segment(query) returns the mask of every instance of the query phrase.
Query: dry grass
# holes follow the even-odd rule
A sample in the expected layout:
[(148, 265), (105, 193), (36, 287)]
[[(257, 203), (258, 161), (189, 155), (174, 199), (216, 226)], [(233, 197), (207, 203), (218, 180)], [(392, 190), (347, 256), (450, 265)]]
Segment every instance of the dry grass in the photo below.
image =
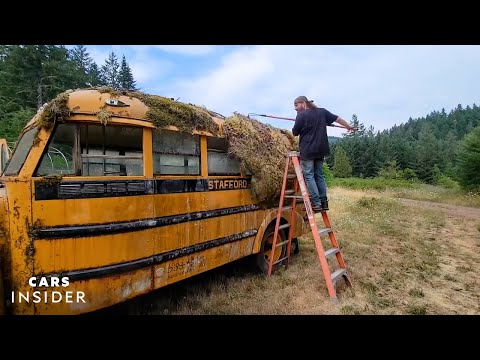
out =
[(68, 107), (68, 102), (69, 96), (67, 92), (65, 92), (60, 94), (43, 107), (41, 108), (41, 112), (39, 117), (37, 123), (38, 128), (43, 128), (49, 130), (53, 127), (56, 121), (61, 122), (70, 115), (70, 110)]
[[(335, 188), (330, 191), (330, 219), (335, 230), (352, 280), (354, 292), (344, 286), (339, 287), (339, 303), (333, 304), (329, 299), (312, 236), (305, 236), (300, 240), (301, 252), (294, 257), (288, 270), (281, 270), (269, 279), (251, 270), (248, 258), (159, 290), (152, 294), (126, 304), (122, 308), (131, 314), (145, 313), (150, 314), (414, 314), (480, 314), (480, 236), (477, 226), (479, 219), (467, 218), (444, 212), (436, 208), (432, 210), (403, 204), (380, 193), (365, 192)], [(318, 225), (323, 223), (318, 214)]]
[(286, 155), (289, 150), (294, 150), (296, 146), (295, 139), (291, 133), (285, 130), (281, 130), (274, 127), (246, 117), (237, 113), (234, 116), (226, 118), (223, 128), (226, 136), (229, 142), (229, 152), (240, 160), (243, 168), (252, 173), (252, 193), (257, 202), (266, 207), (275, 206), (278, 202), (281, 190), (286, 161)]
[(477, 192), (464, 192), (458, 189), (448, 189), (443, 187), (423, 184), (418, 188), (406, 189), (408, 188), (392, 190), (385, 193), (388, 195), (395, 197), (434, 202), (461, 206), (476, 207), (480, 207), (480, 194)]

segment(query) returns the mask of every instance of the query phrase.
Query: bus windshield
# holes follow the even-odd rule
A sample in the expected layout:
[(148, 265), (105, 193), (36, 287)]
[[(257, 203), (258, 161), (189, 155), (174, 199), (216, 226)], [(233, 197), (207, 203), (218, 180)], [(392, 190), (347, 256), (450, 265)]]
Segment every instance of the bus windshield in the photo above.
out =
[(22, 134), (23, 135), (14, 150), (5, 170), (4, 175), (10, 176), (18, 174), (25, 161), (27, 156), (29, 152), (32, 147), (35, 137), (38, 131), (39, 130), (35, 127)]

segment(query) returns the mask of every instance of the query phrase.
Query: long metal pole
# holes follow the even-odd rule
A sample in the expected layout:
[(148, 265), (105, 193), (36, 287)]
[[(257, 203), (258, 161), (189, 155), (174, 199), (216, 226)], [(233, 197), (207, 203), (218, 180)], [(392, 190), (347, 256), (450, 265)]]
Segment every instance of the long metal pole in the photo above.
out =
[[(284, 120), (295, 121), (295, 119), (291, 118), (275, 116), (271, 115), (262, 114), (258, 114), (250, 113), (249, 116), (251, 115), (258, 116), (266, 117), (271, 118), (281, 119)], [(336, 127), (346, 129), (344, 126), (339, 125), (335, 125), (331, 124), (332, 125), (326, 125), (332, 127)]]

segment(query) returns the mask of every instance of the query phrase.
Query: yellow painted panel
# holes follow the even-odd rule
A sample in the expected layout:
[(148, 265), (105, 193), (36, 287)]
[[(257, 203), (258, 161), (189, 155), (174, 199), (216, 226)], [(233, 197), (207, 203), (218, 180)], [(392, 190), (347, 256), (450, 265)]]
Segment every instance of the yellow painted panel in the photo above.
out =
[(153, 218), (153, 195), (143, 195), (141, 196), (135, 196), (80, 199), (54, 200), (33, 201), (33, 215), (35, 220), (40, 219), (43, 226), (83, 225), (92, 224), (97, 224)]
[(153, 229), (145, 230), (124, 233), (92, 237), (57, 239), (44, 240), (40, 239), (35, 240), (36, 254), (36, 272), (48, 273), (52, 272), (67, 271), (98, 267), (130, 261), (148, 257), (153, 255)]
[[(28, 288), (28, 280), (33, 274), (34, 259), (35, 249), (33, 240), (28, 236), (28, 230), (31, 225), (31, 194), (30, 182), (5, 182), (7, 192), (9, 220), (10, 220), (9, 231), (10, 240), (8, 244), (11, 261), (11, 272), (14, 291), (22, 291)], [(23, 314), (33, 314), (33, 307), (31, 304), (20, 309), (16, 313)]]
[(206, 192), (205, 201), (205, 205), (207, 209), (213, 209), (233, 207), (253, 204), (255, 203), (252, 197), (251, 192), (248, 188), (244, 190), (224, 190), (212, 191)]
[(144, 176), (150, 179), (153, 175), (153, 156), (152, 133), (152, 129), (144, 128), (143, 131), (143, 160)]
[(252, 212), (246, 213), (235, 214), (219, 217), (188, 222), (172, 226), (156, 228), (154, 252), (156, 254), (181, 248), (228, 236), (251, 230), (258, 228), (257, 216)]
[(192, 192), (190, 193), (155, 194), (153, 198), (154, 206), (154, 211), (155, 217), (159, 217), (204, 211), (210, 209), (205, 207), (204, 200), (204, 192)]
[[(82, 281), (70, 282), (69, 286), (65, 287), (56, 287), (46, 290), (49, 302), (45, 303), (42, 297), (42, 301), (35, 304), (35, 314), (78, 314), (92, 311), (107, 307), (151, 291), (152, 287), (152, 270), (150, 265), (149, 267), (119, 275)], [(57, 303), (51, 303), (53, 290), (62, 293), (62, 301)], [(33, 299), (32, 292), (38, 288), (30, 288), (30, 299)], [(67, 291), (72, 295), (67, 303)], [(43, 293), (47, 288), (42, 288)], [(82, 302), (82, 291), (84, 297)], [(58, 294), (55, 299), (59, 298)]]
[(163, 263), (154, 266), (154, 287), (159, 288), (164, 286), (187, 278), (230, 262), (250, 254), (254, 239), (253, 236), (240, 241), (234, 242), (179, 258)]

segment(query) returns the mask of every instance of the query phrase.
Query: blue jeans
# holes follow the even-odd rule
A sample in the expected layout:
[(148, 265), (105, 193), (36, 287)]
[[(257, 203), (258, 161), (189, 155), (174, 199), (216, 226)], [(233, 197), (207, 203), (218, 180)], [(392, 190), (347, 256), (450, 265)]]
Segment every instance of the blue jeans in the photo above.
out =
[(323, 160), (318, 159), (316, 160), (302, 160), (300, 161), (302, 168), (305, 181), (311, 198), (312, 206), (321, 206), (321, 201), (327, 201), (327, 196), (326, 185), (323, 173)]

